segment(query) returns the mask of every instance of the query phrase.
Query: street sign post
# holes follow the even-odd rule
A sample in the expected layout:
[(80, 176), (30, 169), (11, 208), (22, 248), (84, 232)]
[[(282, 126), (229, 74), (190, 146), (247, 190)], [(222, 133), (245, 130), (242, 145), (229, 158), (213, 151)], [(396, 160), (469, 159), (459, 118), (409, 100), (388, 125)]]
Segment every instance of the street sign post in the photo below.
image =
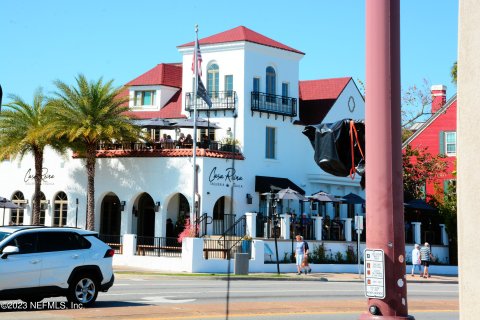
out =
[(365, 278), (365, 297), (370, 298), (384, 299), (386, 290), (385, 289), (385, 255), (383, 250), (379, 249), (373, 250), (369, 249), (365, 249), (364, 254), (364, 261), (365, 268), (364, 272)]

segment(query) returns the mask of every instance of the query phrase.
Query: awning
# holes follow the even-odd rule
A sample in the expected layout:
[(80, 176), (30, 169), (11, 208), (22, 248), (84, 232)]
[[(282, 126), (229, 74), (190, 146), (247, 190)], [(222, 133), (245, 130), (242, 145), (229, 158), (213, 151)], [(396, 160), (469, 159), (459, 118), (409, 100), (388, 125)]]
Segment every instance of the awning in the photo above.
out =
[(287, 178), (272, 177), (266, 176), (255, 176), (255, 191), (258, 192), (263, 193), (272, 191), (276, 192), (282, 189), (290, 188), (304, 195), (305, 195), (305, 191)]

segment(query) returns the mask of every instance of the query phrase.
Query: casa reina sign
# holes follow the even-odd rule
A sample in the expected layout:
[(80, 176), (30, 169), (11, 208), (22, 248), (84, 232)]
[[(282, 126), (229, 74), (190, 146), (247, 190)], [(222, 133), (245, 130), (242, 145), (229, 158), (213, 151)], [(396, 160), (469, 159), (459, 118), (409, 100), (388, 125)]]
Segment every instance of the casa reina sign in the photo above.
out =
[(241, 188), (243, 187), (243, 177), (238, 175), (234, 168), (227, 168), (223, 170), (214, 167), (211, 171), (208, 178), (209, 182), (211, 186), (222, 186), (229, 187), (231, 186)]
[[(49, 173), (48, 168), (43, 167), (45, 168), (42, 168), (42, 175), (41, 173), (42, 179), (42, 184), (53, 185), (53, 179), (56, 177), (51, 173)], [(31, 168), (29, 169), (28, 169), (24, 177), (24, 180), (25, 184), (29, 185), (34, 184), (34, 180), (35, 172)]]

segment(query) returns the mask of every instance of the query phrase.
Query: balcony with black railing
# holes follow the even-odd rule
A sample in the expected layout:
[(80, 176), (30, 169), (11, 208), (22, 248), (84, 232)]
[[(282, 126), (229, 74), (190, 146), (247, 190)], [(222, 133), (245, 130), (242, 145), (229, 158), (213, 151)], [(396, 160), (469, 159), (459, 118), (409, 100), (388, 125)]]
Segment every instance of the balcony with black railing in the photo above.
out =
[(297, 114), (297, 99), (292, 97), (282, 96), (260, 92), (252, 91), (251, 94), (251, 108), (252, 114), (254, 111), (285, 116), (295, 117)]
[[(222, 111), (231, 110), (235, 110), (237, 101), (237, 96), (236, 91), (217, 91), (213, 92), (210, 92), (209, 95), (212, 102), (212, 106), (210, 109), (209, 107), (202, 98), (197, 95), (196, 98), (196, 105), (197, 111), (216, 111), (220, 110)], [(194, 96), (193, 92), (187, 92), (185, 98), (185, 110), (193, 113), (194, 105)]]

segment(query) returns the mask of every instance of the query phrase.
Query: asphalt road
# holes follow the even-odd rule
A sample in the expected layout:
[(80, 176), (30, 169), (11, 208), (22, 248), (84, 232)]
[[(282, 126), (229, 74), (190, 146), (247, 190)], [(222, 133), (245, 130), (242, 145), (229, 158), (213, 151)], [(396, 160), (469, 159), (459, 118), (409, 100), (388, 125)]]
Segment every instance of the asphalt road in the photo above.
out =
[[(279, 280), (234, 280), (230, 281), (188, 277), (182, 279), (156, 276), (121, 275), (108, 293), (100, 293), (95, 308), (79, 310), (49, 310), (21, 312), (13, 311), (0, 314), (0, 319), (215, 319), (357, 319), (361, 313), (366, 311), (366, 302), (363, 291), (363, 284), (358, 282), (291, 281)], [(441, 283), (412, 283), (408, 285), (409, 312), (417, 319), (458, 319), (458, 285)], [(63, 301), (59, 298), (44, 301)]]

